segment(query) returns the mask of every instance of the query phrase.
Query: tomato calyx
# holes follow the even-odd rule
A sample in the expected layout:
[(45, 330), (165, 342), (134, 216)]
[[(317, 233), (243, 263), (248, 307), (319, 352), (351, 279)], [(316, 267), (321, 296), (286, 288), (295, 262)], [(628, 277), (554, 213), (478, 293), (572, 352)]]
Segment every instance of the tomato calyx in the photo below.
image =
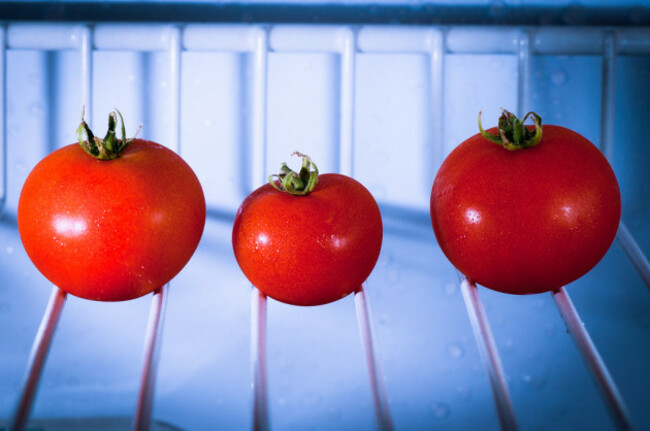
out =
[[(82, 111), (82, 120), (80, 125), (77, 130), (77, 138), (80, 145), (86, 153), (100, 160), (112, 160), (118, 158), (121, 154), (136, 137), (142, 126), (140, 126), (133, 138), (127, 139), (126, 136), (124, 121), (121, 113), (117, 109), (109, 114), (107, 135), (102, 139), (95, 136), (84, 119), (85, 107)], [(121, 122), (121, 131), (122, 139), (118, 139), (116, 134), (117, 119), (118, 115)]]
[[(478, 119), (478, 124), (481, 135), (490, 142), (497, 144), (508, 150), (517, 150), (532, 147), (538, 144), (542, 138), (542, 121), (540, 116), (533, 112), (527, 113), (521, 120), (512, 113), (502, 108), (502, 113), (498, 121), (498, 135), (488, 133), (483, 129), (481, 121), (481, 112), (479, 112)], [(532, 130), (525, 126), (524, 123), (530, 117), (535, 125)]]
[(295, 196), (303, 196), (308, 194), (313, 191), (318, 182), (318, 169), (315, 163), (307, 156), (297, 151), (291, 154), (302, 157), (302, 166), (299, 172), (297, 173), (289, 168), (286, 163), (282, 163), (279, 174), (270, 175), (268, 179), (270, 185), (277, 190), (288, 193)]

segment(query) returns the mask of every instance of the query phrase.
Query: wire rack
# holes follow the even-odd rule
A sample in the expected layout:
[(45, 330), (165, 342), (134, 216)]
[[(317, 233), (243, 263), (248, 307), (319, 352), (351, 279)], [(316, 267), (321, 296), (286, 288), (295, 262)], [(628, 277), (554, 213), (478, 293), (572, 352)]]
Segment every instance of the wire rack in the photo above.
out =
[[(355, 56), (360, 53), (419, 53), (427, 56), (430, 66), (430, 114), (432, 147), (439, 150), (433, 162), (438, 165), (443, 157), (444, 106), (441, 97), (445, 90), (445, 56), (450, 53), (502, 53), (517, 56), (516, 108), (519, 114), (526, 112), (530, 106), (531, 57), (535, 55), (596, 55), (602, 57), (601, 116), (601, 149), (611, 159), (614, 145), (614, 107), (617, 55), (650, 55), (650, 30), (643, 28), (548, 28), (457, 26), (421, 27), (320, 25), (132, 24), (107, 23), (89, 24), (6, 23), (0, 30), (0, 145), (2, 152), (2, 204), (7, 196), (6, 136), (7, 100), (7, 50), (76, 50), (80, 53), (81, 105), (93, 106), (93, 52), (114, 50), (167, 52), (170, 83), (167, 89), (171, 133), (166, 144), (177, 151), (182, 149), (180, 138), (181, 63), (183, 51), (239, 52), (252, 54), (252, 75), (246, 84), (252, 93), (251, 126), (251, 160), (247, 182), (254, 188), (264, 182), (267, 152), (267, 94), (268, 56), (270, 52), (327, 52), (340, 56), (340, 87), (338, 172), (354, 176), (354, 150)], [(518, 423), (501, 360), (477, 287), (459, 275), (459, 284), (481, 359), (490, 383), (500, 426), (505, 430), (518, 430)], [(633, 429), (632, 419), (617, 387), (565, 289), (552, 292), (553, 299), (597, 387), (617, 429)], [(152, 296), (149, 319), (145, 335), (139, 395), (133, 415), (132, 430), (146, 430), (152, 428), (152, 410), (169, 285), (159, 288)], [(66, 302), (66, 293), (54, 287), (33, 344), (21, 391), (8, 430), (25, 429), (54, 333)], [(267, 298), (253, 287), (251, 298), (251, 368), (253, 429), (269, 430), (269, 407), (267, 383)], [(378, 429), (393, 430), (394, 426), (373, 330), (373, 322), (364, 286), (355, 293), (354, 300)], [(617, 239), (646, 284), (650, 287), (650, 264), (625, 224), (620, 224)]]

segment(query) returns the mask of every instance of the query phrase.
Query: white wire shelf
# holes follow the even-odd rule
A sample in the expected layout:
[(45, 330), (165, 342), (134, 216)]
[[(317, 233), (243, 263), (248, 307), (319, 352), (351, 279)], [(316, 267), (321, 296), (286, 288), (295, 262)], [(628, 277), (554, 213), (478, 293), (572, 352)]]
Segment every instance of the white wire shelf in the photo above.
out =
[[(355, 175), (355, 108), (357, 55), (361, 53), (419, 53), (425, 55), (430, 66), (429, 76), (431, 99), (429, 118), (432, 125), (433, 164), (438, 167), (444, 155), (443, 134), (444, 123), (445, 59), (448, 54), (513, 54), (517, 60), (517, 111), (524, 114), (530, 107), (531, 58), (536, 55), (596, 55), (602, 57), (601, 148), (611, 161), (614, 151), (614, 106), (617, 56), (650, 56), (650, 29), (560, 28), (453, 26), (425, 27), (325, 25), (110, 24), (79, 24), (7, 23), (0, 31), (0, 141), (2, 153), (2, 204), (6, 199), (7, 122), (6, 101), (7, 71), (7, 50), (75, 50), (80, 52), (81, 105), (93, 106), (93, 51), (160, 51), (168, 54), (168, 67), (171, 78), (168, 93), (169, 116), (173, 129), (168, 145), (181, 153), (181, 64), (183, 51), (233, 52), (248, 53), (253, 56), (252, 74), (248, 83), (252, 91), (250, 168), (243, 175), (248, 191), (264, 183), (268, 151), (267, 133), (268, 57), (271, 52), (306, 53), (332, 53), (340, 57), (337, 171), (349, 175)], [(490, 382), (500, 428), (514, 431), (518, 426), (506, 376), (477, 288), (472, 282), (462, 281), (461, 289), (478, 348)], [(632, 420), (623, 399), (575, 310), (566, 290), (560, 288), (553, 297), (611, 413), (615, 426), (622, 430), (632, 429)], [(267, 298), (254, 288), (251, 300), (251, 368), (253, 429), (268, 430), (270, 410), (267, 391)], [(159, 358), (168, 287), (163, 287), (153, 295), (146, 337), (142, 379), (132, 427), (138, 431), (155, 428), (152, 416), (157, 369)], [(10, 427), (11, 431), (25, 428), (38, 387), (38, 382), (67, 295), (55, 287), (33, 347), (21, 393)], [(394, 430), (390, 399), (385, 386), (368, 300), (362, 287), (355, 295), (356, 314), (366, 361), (377, 429)], [(650, 269), (647, 258), (626, 226), (622, 221), (617, 238), (645, 283), (650, 286)], [(87, 110), (89, 124), (92, 113)]]

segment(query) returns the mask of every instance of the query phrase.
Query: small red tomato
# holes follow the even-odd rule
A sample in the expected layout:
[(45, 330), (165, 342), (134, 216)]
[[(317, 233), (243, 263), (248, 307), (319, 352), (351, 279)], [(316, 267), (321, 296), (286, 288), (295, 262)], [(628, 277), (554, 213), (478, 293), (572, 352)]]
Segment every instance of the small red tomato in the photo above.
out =
[[(206, 209), (202, 188), (192, 169), (174, 152), (153, 142), (140, 139), (125, 140), (123, 125), (121, 141), (115, 137), (116, 114), (109, 115), (109, 132), (104, 140), (96, 139), (83, 120), (78, 132), (80, 143), (66, 146), (53, 152), (37, 164), (27, 178), (20, 195), (17, 214), (18, 228), (25, 250), (38, 270), (53, 283), (70, 294), (87, 299), (103, 301), (117, 301), (133, 299), (147, 294), (169, 282), (186, 264), (196, 249), (204, 228)], [(85, 130), (87, 141), (81, 138)]]
[(320, 305), (343, 298), (361, 286), (373, 269), (380, 253), (383, 231), (380, 211), (373, 197), (363, 185), (349, 177), (337, 174), (318, 175), (318, 170), (308, 157), (298, 154), (303, 157), (303, 167), (298, 175), (283, 164), (283, 173), (249, 195), (240, 206), (234, 222), (232, 239), (235, 256), (240, 267), (250, 282), (266, 295), (282, 302), (297, 305)]
[(564, 127), (549, 125), (541, 126), (541, 119), (532, 112), (535, 127), (526, 126), (511, 113), (504, 111), (497, 128), (485, 132), (479, 123), (480, 133), (466, 140), (450, 153), (437, 174), (432, 188), (430, 206), (433, 229), (442, 251), (457, 269), (472, 281), (498, 291), (515, 294), (540, 293), (556, 289), (581, 277), (597, 264), (611, 245), (618, 228), (621, 208), (620, 191), (612, 169), (600, 151), (584, 137)]

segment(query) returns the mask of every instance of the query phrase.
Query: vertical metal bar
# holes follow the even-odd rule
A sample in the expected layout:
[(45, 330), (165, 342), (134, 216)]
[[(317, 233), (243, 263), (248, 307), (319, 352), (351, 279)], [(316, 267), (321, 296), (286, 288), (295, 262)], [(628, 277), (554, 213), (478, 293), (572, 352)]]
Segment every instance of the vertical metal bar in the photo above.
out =
[(530, 36), (528, 30), (522, 30), (518, 39), (518, 82), (517, 105), (517, 113), (520, 119), (523, 117), (529, 109), (530, 91), (531, 50), (530, 45)]
[(616, 40), (613, 32), (607, 31), (604, 35), (603, 40), (601, 98), (601, 128), (600, 132), (601, 138), (601, 149), (611, 164), (613, 154), (614, 131), (615, 111), (615, 79), (616, 57)]
[(21, 394), (13, 416), (8, 428), (11, 431), (19, 431), (25, 429), (31, 410), (38, 386), (40, 378), (58, 322), (67, 296), (65, 292), (56, 287), (54, 287), (33, 344), (28, 363)]
[(88, 27), (84, 27), (80, 32), (80, 44), (81, 66), (81, 102), (85, 112), (85, 121), (92, 129), (92, 116), (93, 112), (92, 99), (93, 71), (92, 52), (92, 29)]
[[(613, 31), (606, 31), (603, 36), (601, 107), (601, 149), (605, 156), (612, 164), (613, 161), (614, 147), (615, 110), (616, 56), (617, 52), (616, 35)], [(650, 263), (625, 225), (621, 220), (617, 234), (617, 239), (648, 287), (650, 287)]]
[(267, 333), (266, 325), (267, 319), (267, 300), (266, 296), (254, 287), (252, 291), (251, 314), (251, 355), (252, 377), (253, 401), (253, 430), (258, 431), (265, 431), (269, 429), (268, 418), (267, 387), (267, 377), (266, 345)]
[(650, 263), (638, 244), (624, 223), (620, 222), (616, 237), (619, 242), (633, 264), (634, 265), (644, 281), (647, 287), (650, 288)]
[[(266, 181), (266, 168), (267, 146), (266, 131), (267, 111), (268, 51), (268, 32), (267, 28), (259, 27), (254, 34), (254, 57), (253, 74), (252, 139), (251, 158), (252, 162), (250, 179), (251, 191), (260, 186)], [(267, 392), (267, 372), (266, 349), (267, 331), (266, 327), (267, 317), (267, 299), (265, 295), (253, 286), (251, 298), (251, 364), (253, 399), (253, 431), (265, 431), (269, 430)]]
[(461, 289), (468, 314), (482, 361), (487, 371), (496, 405), (500, 423), (503, 430), (517, 430), (518, 428), (510, 396), (501, 362), (485, 311), (479, 297), (477, 287), (473, 282), (464, 279), (461, 283)]
[[(159, 360), (167, 299), (169, 290), (169, 282), (162, 287), (156, 290), (153, 295), (145, 338), (145, 346), (140, 387), (133, 424), (133, 431), (150, 430), (156, 379)], [(170, 133), (169, 148), (180, 154), (180, 95), (181, 63), (181, 30), (176, 27), (170, 27), (168, 31), (169, 43), (169, 74), (170, 86), (169, 103)]]
[(340, 121), (339, 162), (339, 173), (352, 177), (354, 166), (354, 149), (353, 144), (354, 136), (354, 110), (355, 76), (356, 38), (356, 33), (353, 28), (348, 28), (343, 31), (341, 46), (341, 66)]
[[(430, 64), (431, 94), (430, 100), (431, 118), (432, 145), (437, 159), (429, 166), (436, 166), (436, 168), (441, 164), (445, 156), (444, 152), (445, 150), (443, 141), (444, 137), (444, 76), (445, 41), (444, 32), (438, 29), (431, 31), (431, 35), (429, 40), (430, 48)], [(435, 172), (431, 172), (431, 177), (435, 176)]]
[[(616, 66), (616, 34), (612, 31), (606, 31), (603, 37), (602, 70), (601, 117), (601, 148), (606, 158), (613, 163), (614, 147), (615, 107), (615, 94), (616, 76), (615, 72)], [(648, 287), (650, 287), (650, 267), (648, 260), (623, 222), (621, 220), (617, 234), (617, 239)]]
[(255, 33), (255, 39), (253, 76), (252, 137), (252, 152), (251, 156), (252, 164), (250, 172), (251, 191), (265, 183), (266, 177), (266, 161), (267, 153), (266, 148), (267, 144), (266, 140), (267, 102), (267, 86), (268, 72), (267, 68), (268, 56), (268, 33), (265, 28), (259, 27)]
[(156, 377), (160, 353), (165, 311), (168, 294), (169, 284), (166, 285), (156, 290), (153, 295), (145, 338), (144, 346), (143, 367), (141, 376), (139, 393), (134, 417), (133, 426), (133, 431), (145, 431), (150, 429)]
[(169, 42), (170, 92), (169, 96), (170, 100), (170, 110), (169, 114), (171, 125), (169, 147), (180, 154), (181, 150), (180, 124), (181, 118), (181, 110), (180, 106), (181, 102), (180, 96), (181, 88), (181, 58), (182, 54), (181, 39), (181, 30), (176, 27), (169, 28)]
[(7, 117), (6, 108), (7, 104), (6, 81), (7, 75), (6, 52), (7, 45), (6, 38), (6, 28), (4, 25), (0, 27), (0, 159), (0, 183), (1, 181), (0, 190), (0, 214), (4, 209), (7, 196), (7, 130), (6, 125)]
[(389, 431), (393, 430), (393, 425), (389, 408), (383, 375), (377, 359), (375, 339), (371, 324), (370, 308), (366, 299), (365, 291), (363, 285), (355, 294), (355, 305), (357, 316), (358, 324), (366, 358), (368, 368), (378, 428), (383, 431)]
[(629, 413), (627, 409), (616, 385), (592, 341), (581, 320), (568, 294), (563, 287), (553, 292), (553, 296), (562, 317), (576, 345), (594, 378), (602, 396), (618, 430), (632, 430), (633, 428)]

